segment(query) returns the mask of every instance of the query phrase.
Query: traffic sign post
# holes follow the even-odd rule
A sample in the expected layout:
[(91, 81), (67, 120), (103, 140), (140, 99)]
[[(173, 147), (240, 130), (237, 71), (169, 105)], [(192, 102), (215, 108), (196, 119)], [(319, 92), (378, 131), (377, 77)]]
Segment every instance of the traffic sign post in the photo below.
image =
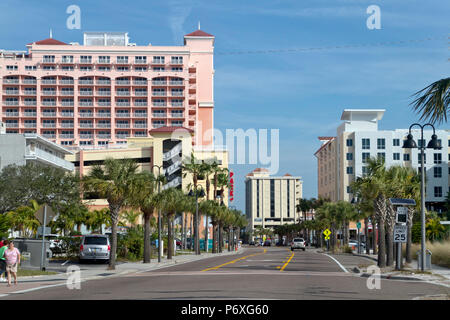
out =
[(396, 243), (396, 252), (397, 250), (396, 259), (396, 263), (395, 270), (400, 270), (402, 265), (402, 244), (403, 242), (407, 242), (407, 228), (406, 224), (401, 223), (397, 223), (394, 227), (394, 243)]
[(327, 251), (329, 251), (329, 241), (331, 232), (328, 228), (322, 233), (325, 235), (325, 239), (327, 242)]
[(358, 237), (358, 245), (357, 250), (358, 254), (361, 254), (361, 243), (360, 234), (361, 222), (358, 221), (357, 223)]

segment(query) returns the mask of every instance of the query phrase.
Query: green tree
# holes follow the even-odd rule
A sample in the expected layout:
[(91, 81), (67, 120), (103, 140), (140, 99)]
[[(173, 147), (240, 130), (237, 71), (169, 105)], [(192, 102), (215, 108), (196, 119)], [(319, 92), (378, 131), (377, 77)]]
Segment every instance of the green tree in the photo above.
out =
[(29, 206), (21, 206), (14, 211), (11, 211), (6, 214), (11, 226), (13, 230), (18, 230), (21, 237), (29, 238), (36, 234), (37, 229), (40, 225), (40, 222), (36, 219), (35, 214), (40, 207), (35, 200), (31, 200)]
[(450, 90), (450, 78), (444, 78), (434, 82), (425, 88), (413, 94), (417, 98), (411, 103), (415, 111), (420, 114), (420, 119), (429, 121), (433, 123), (439, 122), (437, 123), (447, 122), (447, 117), (449, 112)]
[(131, 204), (132, 196), (137, 190), (138, 182), (138, 173), (137, 175), (138, 166), (135, 162), (128, 159), (117, 159), (107, 158), (104, 162), (103, 166), (97, 165), (92, 166), (90, 173), (83, 180), (83, 186), (86, 192), (97, 192), (100, 197), (107, 200), (111, 217), (111, 235), (112, 239), (111, 243), (111, 257), (109, 263), (109, 270), (115, 270), (117, 246), (117, 228), (119, 220), (119, 213), (126, 205)]

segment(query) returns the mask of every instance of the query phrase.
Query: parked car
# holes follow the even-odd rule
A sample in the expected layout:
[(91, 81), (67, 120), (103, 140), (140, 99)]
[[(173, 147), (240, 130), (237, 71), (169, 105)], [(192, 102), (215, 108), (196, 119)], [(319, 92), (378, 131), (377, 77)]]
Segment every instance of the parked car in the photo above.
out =
[(271, 240), (266, 240), (263, 245), (264, 246), (271, 246)]
[(82, 237), (80, 246), (79, 261), (81, 263), (87, 260), (94, 261), (99, 261), (108, 262), (110, 258), (111, 249), (109, 237), (105, 235), (86, 235)]
[(306, 243), (304, 239), (302, 238), (294, 238), (292, 242), (291, 243), (291, 251), (294, 251), (296, 249), (302, 249), (304, 252), (306, 249)]
[[(350, 240), (348, 244), (352, 249), (353, 250), (357, 250), (358, 248), (358, 241), (354, 240)], [(363, 242), (361, 242), (361, 250), (365, 250), (365, 243)]]

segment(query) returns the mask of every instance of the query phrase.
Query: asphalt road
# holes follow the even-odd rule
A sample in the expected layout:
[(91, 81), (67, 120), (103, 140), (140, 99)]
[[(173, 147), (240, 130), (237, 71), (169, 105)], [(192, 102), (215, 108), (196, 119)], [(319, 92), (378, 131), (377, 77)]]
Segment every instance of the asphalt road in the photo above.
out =
[(344, 270), (358, 264), (368, 264), (367, 259), (359, 257), (334, 256), (338, 263), (331, 257), (311, 250), (291, 252), (288, 248), (265, 247), (247, 248), (239, 255), (215, 257), (147, 272), (129, 274), (124, 276), (83, 282), (80, 290), (70, 290), (63, 286), (11, 295), (3, 299), (89, 299), (240, 299), (350, 299), (354, 300), (365, 299), (410, 299), (427, 295), (450, 294), (449, 288), (417, 281), (387, 280), (381, 279), (381, 289), (369, 290), (366, 284), (368, 278), (361, 278)]

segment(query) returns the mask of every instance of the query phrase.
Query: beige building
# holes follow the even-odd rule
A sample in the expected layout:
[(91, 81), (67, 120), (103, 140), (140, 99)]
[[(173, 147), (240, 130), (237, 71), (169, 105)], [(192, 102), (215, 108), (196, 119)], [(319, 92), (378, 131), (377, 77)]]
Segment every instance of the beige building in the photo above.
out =
[(281, 176), (270, 176), (267, 169), (257, 168), (247, 175), (245, 180), (246, 188), (246, 215), (249, 222), (249, 228), (253, 229), (257, 227), (272, 228), (277, 225), (292, 224), (298, 219), (298, 215), (296, 211), (296, 205), (302, 197), (302, 182), (301, 177), (288, 174)]
[(321, 147), (316, 151), (315, 155), (317, 159), (318, 163), (318, 197), (321, 198), (329, 199), (332, 201), (337, 201), (338, 198), (336, 184), (336, 180), (337, 176), (336, 171), (337, 167), (336, 166), (337, 161), (336, 154), (336, 137), (319, 137), (319, 139), (322, 143)]

